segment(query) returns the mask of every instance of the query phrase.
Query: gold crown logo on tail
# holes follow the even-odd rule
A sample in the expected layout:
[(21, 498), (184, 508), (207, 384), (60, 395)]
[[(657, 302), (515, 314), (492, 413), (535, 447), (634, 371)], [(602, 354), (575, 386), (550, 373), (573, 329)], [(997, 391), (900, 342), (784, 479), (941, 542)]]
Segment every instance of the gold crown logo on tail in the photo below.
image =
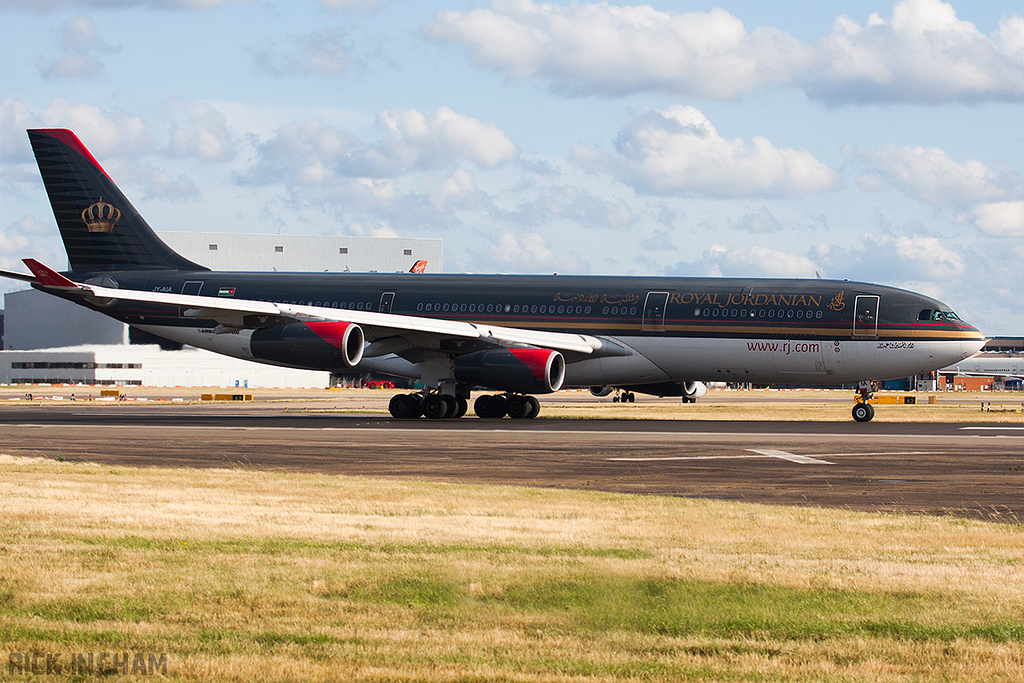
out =
[(110, 204), (103, 201), (101, 196), (99, 201), (91, 205), (81, 212), (82, 219), (90, 233), (99, 233), (112, 232), (114, 226), (121, 217), (121, 213), (119, 209)]

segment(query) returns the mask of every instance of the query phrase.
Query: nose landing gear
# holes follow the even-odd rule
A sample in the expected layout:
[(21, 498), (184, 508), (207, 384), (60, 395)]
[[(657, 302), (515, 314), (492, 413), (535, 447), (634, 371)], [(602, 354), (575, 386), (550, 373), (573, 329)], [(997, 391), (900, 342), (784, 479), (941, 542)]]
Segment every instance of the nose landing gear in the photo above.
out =
[(855, 404), (852, 410), (852, 416), (855, 421), (860, 422), (868, 422), (872, 420), (874, 416), (874, 409), (872, 405), (868, 403), (877, 387), (873, 382), (867, 381), (859, 382), (858, 393), (855, 397)]

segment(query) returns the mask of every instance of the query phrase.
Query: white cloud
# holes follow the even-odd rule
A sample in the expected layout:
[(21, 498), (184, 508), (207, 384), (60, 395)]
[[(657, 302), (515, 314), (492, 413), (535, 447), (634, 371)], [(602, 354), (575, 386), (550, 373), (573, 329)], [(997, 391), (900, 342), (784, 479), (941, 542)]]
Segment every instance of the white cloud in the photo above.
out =
[(650, 237), (640, 241), (638, 245), (642, 250), (647, 251), (661, 252), (668, 251), (677, 251), (678, 247), (673, 243), (669, 234), (665, 231), (657, 229), (653, 231)]
[(554, 90), (570, 94), (615, 96), (647, 91), (730, 100), (752, 90), (782, 86), (803, 88), (810, 97), (832, 104), (879, 102), (935, 102), (1024, 99), (1024, 18), (1013, 15), (1004, 18), (992, 36), (983, 35), (972, 23), (960, 20), (951, 6), (939, 0), (901, 0), (893, 5), (890, 18), (872, 14), (863, 26), (847, 16), (838, 17), (828, 33), (814, 44), (804, 44), (778, 28), (760, 27), (748, 31), (739, 19), (719, 8), (706, 13), (666, 13), (647, 6), (616, 6), (608, 3), (536, 4), (530, 0), (494, 1), (489, 8), (440, 12), (420, 30), (426, 38), (464, 46), (476, 64), (506, 73), (511, 78), (536, 77), (547, 81)]
[(642, 194), (700, 196), (714, 198), (760, 197), (796, 198), (838, 188), (839, 176), (807, 151), (775, 147), (764, 137), (755, 137), (750, 145), (739, 139), (724, 139), (700, 111), (692, 107), (676, 105), (665, 111), (647, 110), (621, 131), (616, 141), (616, 157), (582, 145), (572, 148), (572, 158), (588, 172), (607, 172)]
[(426, 38), (464, 45), (479, 65), (505, 72), (512, 78), (537, 76), (548, 81), (554, 89), (570, 93), (619, 95), (644, 91), (657, 91), (733, 100), (748, 89), (792, 79), (794, 70), (807, 60), (809, 50), (783, 31), (762, 27), (748, 33), (740, 20), (720, 8), (707, 13), (668, 13), (645, 6), (617, 6), (606, 3), (574, 3), (568, 6), (520, 1), (491, 3), (491, 8), (440, 12), (421, 31)]
[(744, 277), (814, 277), (816, 266), (814, 262), (805, 256), (757, 245), (749, 247), (730, 247), (720, 244), (713, 244), (703, 252), (702, 258), (688, 267), (698, 273), (709, 276)]
[(404, 108), (381, 111), (376, 122), (384, 133), (384, 139), (376, 144), (365, 143), (347, 132), (316, 119), (281, 126), (269, 141), (257, 146), (257, 163), (244, 175), (244, 180), (257, 184), (279, 183), (326, 187), (345, 178), (365, 178), (392, 179), (408, 172), (448, 168), (467, 160), (483, 168), (489, 168), (517, 157), (518, 149), (500, 129), (442, 107), (436, 111), (426, 113)]
[(194, 100), (175, 99), (169, 105), (169, 112), (174, 118), (181, 117), (185, 120), (185, 128), (172, 122), (171, 137), (167, 152), (175, 157), (194, 157), (203, 161), (222, 162), (231, 160), (237, 153), (237, 143), (228, 129), (226, 117), (209, 104)]
[(524, 231), (516, 233), (509, 231), (501, 231), (490, 236), (492, 241), (487, 254), (479, 254), (477, 258), (494, 266), (494, 270), (502, 272), (531, 273), (552, 273), (577, 274), (589, 272), (589, 264), (572, 253), (556, 253), (544, 236), (532, 231)]
[(869, 167), (874, 174), (859, 177), (857, 183), (864, 191), (874, 191), (891, 187), (923, 203), (934, 206), (947, 207), (1006, 198), (1021, 193), (1024, 183), (1019, 174), (1011, 170), (995, 172), (979, 160), (969, 159), (962, 163), (954, 161), (940, 148), (906, 147), (891, 145), (882, 148), (863, 150), (849, 148), (843, 149), (847, 156)]
[(995, 237), (1024, 237), (1024, 201), (1008, 201), (983, 204), (975, 206), (968, 212), (967, 216), (984, 234)]
[(392, 238), (400, 236), (392, 227), (383, 223), (366, 224), (364, 223), (351, 223), (344, 229), (344, 234), (355, 236), (360, 236), (380, 238)]
[(760, 234), (778, 232), (782, 230), (783, 226), (778, 220), (767, 208), (762, 206), (758, 210), (748, 213), (737, 221), (733, 222), (732, 226), (746, 231), (751, 233)]
[(153, 150), (154, 146), (149, 128), (141, 117), (131, 115), (122, 111), (108, 112), (96, 106), (83, 103), (70, 103), (62, 99), (56, 99), (49, 105), (43, 108), (38, 117), (40, 125), (72, 129), (97, 158), (114, 156), (129, 158), (135, 158)]
[(1024, 19), (1010, 15), (1001, 21), (999, 30), (990, 37), (983, 34), (970, 22), (960, 20), (952, 6), (939, 0), (902, 0), (892, 6), (892, 16), (885, 18), (873, 13), (863, 27), (847, 16), (840, 16), (819, 44), (821, 66), (804, 84), (810, 97), (833, 103), (864, 102), (936, 102), (993, 100), (1021, 100), (1024, 96)]
[(477, 189), (472, 172), (465, 169), (456, 169), (452, 174), (444, 178), (427, 177), (422, 181), (429, 200), (433, 207), (442, 213), (454, 209), (474, 209), (484, 201), (485, 194)]
[(43, 78), (48, 80), (59, 79), (95, 79), (103, 74), (105, 67), (96, 57), (96, 53), (111, 53), (119, 51), (119, 48), (106, 45), (99, 37), (97, 28), (92, 19), (82, 14), (62, 23), (60, 31), (60, 45), (64, 53), (51, 59), (40, 57), (36, 59), (36, 66)]
[(811, 254), (822, 267), (822, 273), (834, 278), (846, 278), (920, 287), (922, 282), (941, 286), (961, 280), (968, 270), (961, 254), (949, 245), (948, 240), (929, 235), (915, 234), (896, 236), (864, 233), (859, 248), (849, 249), (819, 244), (812, 249)]
[(457, 113), (447, 107), (442, 107), (433, 112), (421, 112), (414, 109), (396, 108), (379, 112), (377, 119), (377, 124), (387, 132), (388, 137), (381, 145), (382, 150), (403, 161), (406, 167), (435, 168), (450, 163), (458, 158), (464, 158), (483, 168), (491, 168), (501, 163), (515, 159), (519, 153), (519, 149), (502, 130), (496, 127)]
[[(27, 272), (21, 259), (32, 257), (43, 260), (52, 265), (57, 263), (51, 248), (53, 240), (57, 234), (56, 225), (41, 223), (32, 215), (27, 215), (0, 229), (0, 268), (18, 272)], [(23, 287), (19, 282), (19, 288)]]
[(0, 148), (3, 161), (12, 164), (24, 163), (32, 161), (33, 157), (26, 129), (41, 127), (42, 123), (38, 117), (20, 99), (5, 97), (0, 100), (0, 139), (4, 140)]

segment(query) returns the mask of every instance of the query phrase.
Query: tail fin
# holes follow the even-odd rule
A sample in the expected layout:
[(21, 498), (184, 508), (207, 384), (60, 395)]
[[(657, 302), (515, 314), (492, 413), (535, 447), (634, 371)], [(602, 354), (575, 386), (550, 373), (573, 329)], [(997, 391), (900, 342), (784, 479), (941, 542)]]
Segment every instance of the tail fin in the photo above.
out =
[(64, 129), (40, 129), (27, 131), (73, 272), (74, 271), (95, 271), (157, 269), (200, 271), (209, 270), (182, 257), (163, 242), (126, 198), (96, 160), (72, 131)]

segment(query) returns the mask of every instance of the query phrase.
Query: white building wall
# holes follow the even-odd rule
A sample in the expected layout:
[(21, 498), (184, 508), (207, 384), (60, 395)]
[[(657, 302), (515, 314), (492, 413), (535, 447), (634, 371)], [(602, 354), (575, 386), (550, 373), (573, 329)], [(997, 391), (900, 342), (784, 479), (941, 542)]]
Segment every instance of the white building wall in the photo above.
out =
[(199, 349), (187, 349), (180, 351), (162, 351), (158, 346), (115, 346), (105, 345), (23, 351), (0, 351), (0, 384), (54, 383), (153, 386), (192, 386), (260, 388), (264, 387), (321, 388), (329, 386), (330, 376), (328, 372), (282, 368), (223, 356)]
[(388, 238), (333, 236), (311, 236), (178, 232), (163, 232), (159, 235), (171, 248), (196, 263), (217, 271), (340, 272), (406, 272), (419, 260), (427, 260), (426, 272), (442, 273), (442, 241), (438, 239)]

